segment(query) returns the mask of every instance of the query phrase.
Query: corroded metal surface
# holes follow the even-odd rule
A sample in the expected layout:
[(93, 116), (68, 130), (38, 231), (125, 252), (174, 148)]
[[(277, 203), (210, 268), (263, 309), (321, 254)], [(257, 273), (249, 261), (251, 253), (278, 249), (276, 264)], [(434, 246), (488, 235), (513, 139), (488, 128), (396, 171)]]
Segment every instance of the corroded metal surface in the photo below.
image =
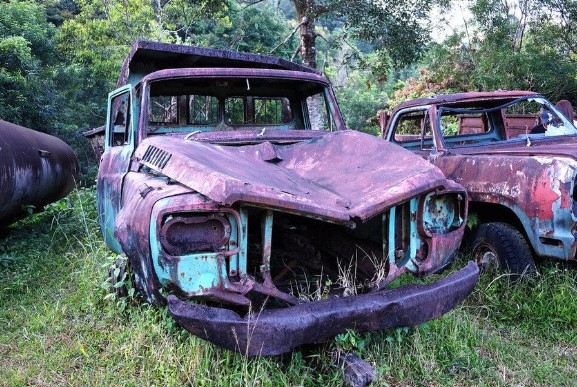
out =
[[(259, 137), (260, 144), (241, 146), (224, 146), (207, 142), (183, 141), (182, 136), (152, 137), (145, 140), (135, 153), (135, 160), (143, 160), (146, 150), (151, 146), (171, 154), (170, 159), (162, 169), (150, 162), (146, 165), (221, 204), (230, 205), (239, 202), (256, 204), (281, 210), (313, 214), (327, 220), (345, 224), (357, 219), (363, 221), (381, 212), (386, 208), (407, 200), (419, 192), (427, 191), (445, 183), (445, 179), (435, 167), (405, 150), (369, 135), (354, 131), (339, 131), (332, 133), (326, 133), (321, 137), (293, 144), (275, 145), (267, 141), (267, 133)], [(273, 148), (277, 157), (272, 161), (263, 160), (261, 155)], [(411, 173), (407, 173), (406, 165), (411, 165)]]
[[(166, 305), (166, 288), (176, 297), (168, 300), (178, 322), (192, 331), (230, 349), (253, 355), (281, 353), (303, 343), (324, 340), (349, 328), (370, 330), (417, 323), (440, 316), (467, 296), (477, 279), (477, 270), (473, 267), (433, 284), (385, 291), (385, 287), (405, 272), (421, 278), (450, 266), (464, 233), (468, 197), (462, 186), (446, 179), (439, 169), (404, 149), (367, 134), (347, 130), (328, 81), (316, 72), (277, 58), (141, 42), (136, 44), (124, 65), (117, 90), (108, 95), (109, 119), (104, 131), (93, 131), (107, 136), (99, 168), (97, 188), (99, 220), (106, 243), (115, 252), (127, 255), (136, 289), (149, 304)], [(257, 319), (258, 347), (243, 350), (252, 337), (253, 317)], [(207, 299), (215, 306), (210, 308), (192, 303)], [(241, 347), (233, 345), (234, 330), (238, 330)], [(260, 344), (270, 340), (264, 352)], [(313, 115), (323, 118), (318, 126)], [(334, 298), (351, 293), (359, 296)]]
[(394, 107), (394, 112), (404, 109), (417, 106), (450, 104), (455, 102), (462, 103), (481, 101), (494, 105), (498, 105), (504, 100), (510, 100), (516, 98), (535, 95), (539, 95), (536, 92), (513, 90), (511, 91), (496, 91), (474, 92), (470, 92), (450, 94), (442, 94), (434, 97), (426, 98), (422, 98), (406, 101)]
[(253, 68), (298, 71), (302, 73), (318, 73), (315, 69), (279, 58), (271, 56), (218, 49), (171, 44), (142, 40), (135, 43), (125, 60), (118, 79), (117, 88), (129, 82), (136, 84), (140, 81), (144, 74), (165, 69), (192, 68)]
[(66, 143), (55, 137), (4, 121), (0, 121), (0, 226), (5, 226), (17, 219), (24, 217), (32, 210), (37, 211), (44, 206), (65, 196), (74, 186), (78, 171), (78, 162), (72, 150)]
[(299, 305), (286, 309), (254, 311), (249, 315), (243, 318), (233, 311), (185, 302), (169, 295), (168, 302), (170, 312), (178, 323), (194, 334), (221, 346), (251, 356), (280, 354), (302, 344), (314, 342), (321, 342), (349, 329), (354, 329), (359, 332), (373, 331), (397, 327), (413, 326), (438, 317), (452, 309), (466, 298), (477, 283), (479, 272), (477, 265), (471, 261), (466, 267), (430, 285), (408, 285), (390, 290), (382, 290), (368, 294), (324, 300)]
[[(464, 186), (468, 192), (472, 208), (484, 222), (505, 222), (513, 225), (520, 230), (537, 256), (569, 260), (577, 259), (577, 206), (576, 202), (577, 152), (577, 135), (530, 135), (531, 129), (539, 123), (539, 110), (525, 112), (515, 108), (515, 104), (526, 102), (541, 105), (541, 109), (554, 109), (554, 105), (537, 93), (526, 91), (497, 91), (453, 94), (407, 101), (395, 107), (390, 115), (381, 114), (381, 122), (384, 136), (391, 141), (396, 141), (413, 150), (439, 167), (448, 176)], [(420, 134), (395, 137), (396, 125), (404, 114), (416, 116), (416, 112), (427, 112), (433, 137), (426, 146), (419, 144)], [(457, 135), (446, 135), (441, 120), (441, 112), (455, 112), (454, 120), (459, 123)]]
[[(504, 144), (487, 147), (483, 150), (477, 148), (468, 150), (464, 148), (459, 155), (438, 158), (435, 163), (448, 175), (467, 188), (471, 200), (480, 203), (490, 203), (510, 209), (524, 227), (531, 243), (538, 255), (566, 259), (575, 259), (577, 245), (573, 231), (576, 227), (573, 194), (577, 169), (577, 145), (572, 150), (567, 141), (551, 140), (555, 143), (541, 146), (537, 145), (530, 148), (523, 144), (505, 146)], [(542, 238), (551, 238), (550, 242), (546, 243)]]

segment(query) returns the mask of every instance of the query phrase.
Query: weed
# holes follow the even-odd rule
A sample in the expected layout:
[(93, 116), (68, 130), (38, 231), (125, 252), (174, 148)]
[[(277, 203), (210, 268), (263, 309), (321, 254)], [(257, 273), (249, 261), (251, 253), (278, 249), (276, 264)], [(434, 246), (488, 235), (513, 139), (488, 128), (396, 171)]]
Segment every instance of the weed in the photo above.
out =
[(335, 342), (338, 348), (346, 352), (354, 352), (361, 356), (364, 354), (367, 346), (371, 340), (371, 332), (359, 333), (352, 329), (348, 329), (345, 333), (340, 334), (335, 337)]
[(104, 258), (102, 266), (103, 272), (108, 273), (106, 279), (100, 283), (100, 288), (106, 293), (103, 299), (113, 302), (118, 310), (123, 311), (130, 305), (136, 305), (135, 290), (133, 283), (132, 273), (128, 268), (128, 258), (124, 255), (119, 255), (112, 253)]
[(400, 344), (403, 342), (404, 338), (408, 333), (410, 328), (406, 327), (399, 327), (389, 331), (385, 339), (386, 342), (390, 344)]
[(478, 214), (474, 212), (469, 212), (468, 216), (467, 217), (467, 221), (466, 226), (468, 230), (471, 230), (476, 227), (479, 223), (479, 221)]
[(346, 263), (341, 262), (343, 261), (338, 261), (338, 277), (335, 283), (343, 290), (342, 292), (343, 296), (349, 296), (356, 295), (359, 289), (363, 285), (358, 283), (357, 278), (357, 257), (356, 255)]
[[(0, 243), (0, 363), (0, 385), (160, 385), (229, 386), (233, 385), (286, 386), (342, 386), (342, 378), (332, 365), (330, 354), (337, 342), (361, 352), (363, 357), (378, 369), (379, 375), (375, 385), (573, 385), (577, 377), (577, 342), (574, 331), (577, 320), (577, 305), (574, 301), (577, 284), (577, 270), (561, 265), (542, 266), (536, 279), (512, 284), (506, 276), (495, 279), (484, 276), (474, 292), (463, 305), (438, 319), (416, 327), (365, 334), (346, 332), (330, 345), (316, 347), (312, 353), (304, 348), (282, 356), (247, 358), (223, 349), (189, 334), (176, 325), (166, 309), (140, 304), (123, 310), (117, 305), (118, 298), (103, 299), (109, 291), (102, 288), (115, 255), (110, 254), (103, 242), (98, 229), (93, 189), (82, 189), (11, 227), (8, 234)], [(331, 287), (326, 278), (310, 280), (318, 288)]]

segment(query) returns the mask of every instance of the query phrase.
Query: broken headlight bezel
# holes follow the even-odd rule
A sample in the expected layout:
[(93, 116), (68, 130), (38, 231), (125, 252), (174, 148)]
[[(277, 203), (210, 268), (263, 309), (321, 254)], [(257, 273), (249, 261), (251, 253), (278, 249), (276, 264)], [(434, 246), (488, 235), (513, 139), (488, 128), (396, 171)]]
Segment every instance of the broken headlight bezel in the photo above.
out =
[(159, 238), (162, 247), (169, 255), (176, 256), (218, 252), (224, 249), (230, 240), (232, 227), (230, 222), (224, 213), (187, 212), (179, 212), (165, 215), (161, 225)]
[(466, 194), (456, 191), (444, 191), (442, 192), (434, 191), (425, 195), (421, 200), (418, 212), (418, 224), (422, 233), (430, 237), (434, 235), (447, 234), (460, 228), (465, 223), (466, 213)]

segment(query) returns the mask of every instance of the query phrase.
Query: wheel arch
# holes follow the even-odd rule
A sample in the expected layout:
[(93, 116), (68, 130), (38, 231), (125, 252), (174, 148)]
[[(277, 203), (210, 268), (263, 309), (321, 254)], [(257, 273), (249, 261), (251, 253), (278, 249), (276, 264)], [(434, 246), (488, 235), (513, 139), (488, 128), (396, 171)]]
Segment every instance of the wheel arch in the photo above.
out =
[(465, 238), (467, 242), (470, 237), (472, 232), (475, 227), (483, 223), (498, 222), (506, 223), (514, 227), (521, 233), (528, 243), (532, 253), (535, 255), (535, 250), (532, 239), (528, 233), (524, 223), (520, 218), (517, 212), (510, 207), (499, 203), (482, 202), (473, 200), (469, 204), (469, 220), (472, 217), (477, 217), (476, 223), (471, 227), (467, 227)]

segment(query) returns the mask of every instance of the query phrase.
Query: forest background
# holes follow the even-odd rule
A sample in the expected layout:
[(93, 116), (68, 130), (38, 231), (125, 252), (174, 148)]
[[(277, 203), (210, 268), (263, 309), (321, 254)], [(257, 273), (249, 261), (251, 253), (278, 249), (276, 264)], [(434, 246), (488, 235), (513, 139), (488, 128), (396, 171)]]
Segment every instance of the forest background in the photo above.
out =
[(84, 184), (94, 181), (95, 167), (82, 132), (105, 123), (106, 96), (114, 87), (122, 62), (132, 43), (139, 39), (145, 39), (275, 55), (317, 68), (332, 80), (349, 128), (377, 134), (376, 111), (406, 99), (448, 92), (505, 89), (525, 89), (541, 92), (554, 101), (565, 98), (574, 103), (577, 99), (577, 2), (573, 0), (358, 0), (354, 1), (334, 0), (40, 0), (2, 0), (0, 4), (0, 118), (64, 138), (73, 146), (81, 160)]

